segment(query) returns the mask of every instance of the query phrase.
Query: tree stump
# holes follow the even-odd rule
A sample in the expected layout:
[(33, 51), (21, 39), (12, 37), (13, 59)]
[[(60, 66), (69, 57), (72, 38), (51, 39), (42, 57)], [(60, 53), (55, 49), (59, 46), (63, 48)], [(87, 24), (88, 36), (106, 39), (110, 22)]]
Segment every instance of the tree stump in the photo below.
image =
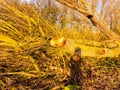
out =
[[(74, 55), (71, 57), (70, 62), (71, 66), (70, 67), (70, 84), (73, 85), (79, 86), (82, 87), (82, 71), (80, 67), (81, 65), (81, 49), (80, 48), (76, 48), (74, 52)], [(76, 90), (82, 90), (80, 89), (73, 89)]]

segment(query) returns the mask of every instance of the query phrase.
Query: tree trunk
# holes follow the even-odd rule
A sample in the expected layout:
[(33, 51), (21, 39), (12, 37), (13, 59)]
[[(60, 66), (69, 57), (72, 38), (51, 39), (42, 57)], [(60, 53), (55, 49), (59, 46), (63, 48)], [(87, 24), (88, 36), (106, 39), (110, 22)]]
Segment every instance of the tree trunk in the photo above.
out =
[(98, 20), (93, 14), (94, 13), (92, 13), (89, 11), (88, 11), (75, 2), (70, 0), (55, 0), (59, 2), (60, 2), (60, 3), (65, 5), (72, 9), (76, 10), (81, 13), (93, 22), (94, 25), (98, 27), (101, 31), (103, 33), (108, 37), (113, 40), (119, 41), (120, 43), (120, 36), (115, 33), (106, 26), (107, 25), (103, 23)]

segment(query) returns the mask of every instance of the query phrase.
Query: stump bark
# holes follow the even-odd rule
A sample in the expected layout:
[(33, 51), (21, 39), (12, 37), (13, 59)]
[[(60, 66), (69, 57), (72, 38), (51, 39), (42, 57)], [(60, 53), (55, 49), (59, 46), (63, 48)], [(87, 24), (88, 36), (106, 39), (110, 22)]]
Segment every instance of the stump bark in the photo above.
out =
[(73, 85), (80, 86), (80, 88), (78, 89), (73, 89), (76, 90), (81, 90), (82, 84), (82, 71), (80, 65), (81, 67), (81, 49), (80, 48), (76, 48), (73, 56), (71, 57), (70, 62), (71, 66), (70, 67), (70, 84)]

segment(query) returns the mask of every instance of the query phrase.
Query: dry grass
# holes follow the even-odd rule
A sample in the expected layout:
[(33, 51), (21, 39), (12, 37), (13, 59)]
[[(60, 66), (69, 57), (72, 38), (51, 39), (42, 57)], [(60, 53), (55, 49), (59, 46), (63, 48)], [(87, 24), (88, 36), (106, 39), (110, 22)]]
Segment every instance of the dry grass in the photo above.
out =
[[(95, 41), (99, 41), (102, 39), (106, 39), (106, 37), (104, 37), (97, 32), (87, 31), (90, 29), (88, 28), (82, 28), (85, 30), (82, 32), (78, 32), (77, 30), (73, 29), (69, 30), (69, 31), (64, 28), (61, 28), (61, 30), (58, 30), (57, 26), (52, 24), (46, 19), (45, 19), (33, 4), (22, 3), (15, 0), (13, 2), (9, 0), (0, 0), (0, 89), (4, 90), (6, 89), (10, 90), (13, 89), (18, 89), (22, 90), (27, 89), (35, 89), (39, 90), (40, 89), (44, 90), (54, 88), (52, 89), (62, 88), (66, 90), (71, 88), (78, 87), (73, 85), (69, 85), (70, 70), (69, 69), (70, 63), (69, 61), (72, 54), (68, 52), (66, 52), (65, 48), (59, 47), (54, 47), (50, 46), (49, 42), (49, 38), (55, 38), (63, 36), (67, 37), (67, 38), (76, 40), (77, 39), (82, 39), (82, 40), (86, 39)], [(120, 69), (120, 59), (118, 58), (99, 58), (83, 57), (82, 65), (82, 69), (84, 78), (83, 90), (85, 90), (88, 88), (94, 88), (94, 90), (102, 90), (100, 89), (107, 90), (118, 90), (119, 87), (120, 89), (120, 73), (119, 75)]]

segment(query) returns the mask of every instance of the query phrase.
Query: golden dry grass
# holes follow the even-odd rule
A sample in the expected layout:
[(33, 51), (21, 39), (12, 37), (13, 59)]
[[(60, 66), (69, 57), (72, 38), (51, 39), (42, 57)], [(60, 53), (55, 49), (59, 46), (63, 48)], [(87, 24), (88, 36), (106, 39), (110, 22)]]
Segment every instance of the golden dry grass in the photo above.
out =
[[(77, 43), (73, 43), (79, 39), (84, 41), (80, 47), (88, 51), (88, 55), (86, 56), (88, 56), (90, 52), (91, 54), (93, 49), (87, 50), (87, 48), (83, 48), (82, 46), (87, 44), (86, 43), (86, 39), (89, 40), (96, 41), (105, 40), (106, 38), (98, 32), (93, 32), (87, 28), (84, 27), (82, 32), (78, 32), (76, 29), (72, 29), (68, 30), (65, 28), (61, 28), (61, 30), (58, 29), (56, 25), (49, 22), (49, 20), (45, 19), (33, 4), (22, 3), (17, 1), (18, 0), (9, 1), (11, 0), (0, 0), (0, 89), (4, 90), (5, 89), (11, 90), (12, 89), (42, 89), (42, 90), (46, 89), (57, 88), (55, 87), (67, 89), (73, 88), (78, 86), (70, 85), (66, 86), (69, 82), (70, 72), (69, 68), (70, 64), (69, 60), (74, 51), (74, 47), (76, 47)], [(115, 88), (119, 88), (120, 74), (119, 76), (120, 69), (119, 64), (120, 66), (119, 58), (96, 58), (88, 57), (84, 56), (82, 62), (82, 67), (83, 73), (85, 80), (83, 88), (87, 88), (91, 87), (96, 88), (104, 88), (106, 84), (107, 84), (106, 88), (111, 89), (111, 84)], [(49, 42), (49, 38), (55, 38), (62, 37), (62, 36), (66, 37), (68, 39), (72, 39), (75, 41), (69, 45), (71, 52), (69, 52), (69, 48), (67, 46), (61, 47), (52, 47)], [(113, 81), (109, 83), (110, 79), (111, 78), (113, 79)], [(104, 82), (103, 85), (99, 85), (103, 82)], [(107, 82), (105, 79), (109, 79)], [(106, 77), (108, 74), (109, 78)], [(100, 81), (98, 80), (100, 77)]]

